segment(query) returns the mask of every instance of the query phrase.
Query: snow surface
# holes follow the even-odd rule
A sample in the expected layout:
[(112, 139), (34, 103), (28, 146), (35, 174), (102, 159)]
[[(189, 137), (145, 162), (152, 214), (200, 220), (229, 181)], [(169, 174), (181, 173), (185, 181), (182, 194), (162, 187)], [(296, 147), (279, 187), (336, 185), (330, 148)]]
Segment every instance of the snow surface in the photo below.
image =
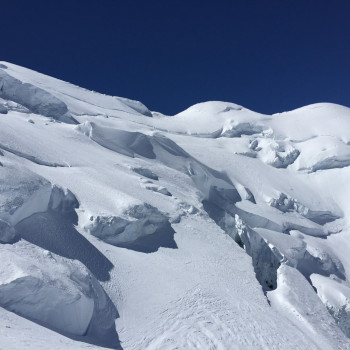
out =
[(216, 101), (197, 104), (174, 116), (151, 112), (141, 102), (99, 94), (6, 62), (0, 62), (0, 283), (0, 349), (48, 349), (65, 349), (106, 348), (132, 350), (150, 349), (350, 349), (350, 187), (350, 109), (333, 104), (321, 103), (270, 116), (257, 113), (236, 104)]

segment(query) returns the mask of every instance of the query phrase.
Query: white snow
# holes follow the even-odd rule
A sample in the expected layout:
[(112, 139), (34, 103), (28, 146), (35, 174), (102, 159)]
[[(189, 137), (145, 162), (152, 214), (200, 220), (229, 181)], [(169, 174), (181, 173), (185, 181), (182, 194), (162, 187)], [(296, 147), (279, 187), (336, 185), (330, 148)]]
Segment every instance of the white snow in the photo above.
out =
[(216, 101), (197, 104), (174, 116), (149, 111), (141, 102), (99, 94), (6, 62), (0, 63), (0, 348), (9, 349), (63, 349), (108, 348), (129, 350), (154, 349), (350, 349), (350, 239), (350, 109), (333, 104), (321, 103), (270, 116), (257, 113), (236, 104)]

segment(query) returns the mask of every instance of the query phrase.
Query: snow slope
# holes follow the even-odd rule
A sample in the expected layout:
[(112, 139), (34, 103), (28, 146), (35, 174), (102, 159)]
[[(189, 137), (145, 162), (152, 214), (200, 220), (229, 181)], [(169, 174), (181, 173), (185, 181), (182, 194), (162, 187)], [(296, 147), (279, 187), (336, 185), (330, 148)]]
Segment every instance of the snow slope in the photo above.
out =
[(349, 184), (350, 168), (350, 108), (322, 103), (270, 116), (257, 113), (235, 104), (215, 101), (197, 104), (174, 116), (151, 112), (141, 102), (99, 94), (6, 62), (0, 62), (0, 288), (0, 349), (46, 348), (57, 349), (109, 348), (114, 349), (350, 349), (350, 224)]

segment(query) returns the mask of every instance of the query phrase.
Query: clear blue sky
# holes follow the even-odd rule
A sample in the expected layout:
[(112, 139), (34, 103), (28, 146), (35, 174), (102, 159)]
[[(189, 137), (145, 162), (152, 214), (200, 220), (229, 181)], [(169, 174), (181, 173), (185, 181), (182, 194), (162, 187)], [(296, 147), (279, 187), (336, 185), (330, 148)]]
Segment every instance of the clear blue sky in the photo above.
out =
[(291, 109), (317, 102), (332, 102), (350, 106), (350, 0), (344, 0), (254, 0), (217, 0), (213, 1), (199, 0), (123, 0), (76, 1), (72, 0), (2, 0), (0, 4), (1, 21), (0, 50), (0, 59), (12, 62), (99, 92), (140, 100), (151, 109), (168, 114), (174, 114), (198, 102), (213, 100), (231, 101), (260, 112), (273, 113)]

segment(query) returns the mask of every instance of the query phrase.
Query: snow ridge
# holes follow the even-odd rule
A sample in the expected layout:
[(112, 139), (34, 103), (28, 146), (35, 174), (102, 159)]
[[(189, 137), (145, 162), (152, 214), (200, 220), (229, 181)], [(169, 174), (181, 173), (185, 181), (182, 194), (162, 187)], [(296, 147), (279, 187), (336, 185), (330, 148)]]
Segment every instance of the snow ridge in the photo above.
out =
[(36, 349), (45, 348), (37, 333), (49, 341), (53, 349), (105, 348), (130, 350), (135, 349), (350, 349), (349, 219), (350, 133), (350, 108), (322, 103), (270, 116), (257, 113), (236, 104), (216, 101), (197, 104), (174, 116), (149, 111), (141, 102), (99, 94), (6, 62), (0, 62), (0, 247), (2, 262), (0, 269), (0, 348), (21, 349), (29, 343)]

